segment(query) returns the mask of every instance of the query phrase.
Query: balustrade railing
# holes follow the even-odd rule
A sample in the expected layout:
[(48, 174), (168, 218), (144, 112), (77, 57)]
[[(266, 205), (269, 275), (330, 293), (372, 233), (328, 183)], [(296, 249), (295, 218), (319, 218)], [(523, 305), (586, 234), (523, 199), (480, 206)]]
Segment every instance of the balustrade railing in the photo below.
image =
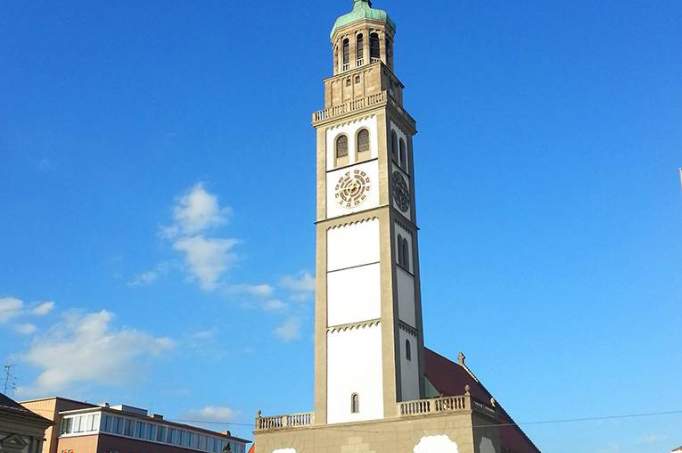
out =
[(356, 61), (356, 67), (360, 67), (360, 66), (364, 65), (364, 58), (358, 58)]
[(256, 431), (269, 430), (308, 426), (312, 425), (314, 421), (313, 413), (304, 413), (264, 417), (259, 414), (256, 418)]
[(470, 397), (466, 396), (457, 396), (429, 399), (418, 400), (402, 402), (398, 403), (398, 412), (399, 416), (405, 416), (422, 415), (432, 413), (437, 413), (463, 411), (471, 410)]
[(328, 119), (362, 109), (386, 102), (387, 98), (387, 94), (384, 90), (383, 92), (371, 95), (366, 97), (353, 100), (313, 113), (313, 122), (316, 122)]

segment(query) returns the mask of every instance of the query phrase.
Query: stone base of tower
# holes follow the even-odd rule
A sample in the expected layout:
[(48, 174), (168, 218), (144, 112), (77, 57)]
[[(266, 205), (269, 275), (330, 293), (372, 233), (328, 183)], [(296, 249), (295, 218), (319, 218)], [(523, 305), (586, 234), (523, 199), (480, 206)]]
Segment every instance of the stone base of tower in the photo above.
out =
[[(401, 403), (401, 409), (409, 413), (396, 418), (352, 423), (269, 428), (255, 431), (255, 453), (500, 453), (500, 419), (494, 408), (482, 404), (467, 396), (452, 398), (443, 398)], [(282, 425), (288, 422), (284, 419), (280, 419)]]

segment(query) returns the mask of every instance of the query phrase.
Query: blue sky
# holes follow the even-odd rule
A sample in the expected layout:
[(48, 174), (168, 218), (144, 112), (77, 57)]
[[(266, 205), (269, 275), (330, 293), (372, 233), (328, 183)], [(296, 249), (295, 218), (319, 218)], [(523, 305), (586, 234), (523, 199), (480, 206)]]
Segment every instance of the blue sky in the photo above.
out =
[[(18, 399), (52, 393), (92, 401), (129, 402), (181, 420), (232, 421), (231, 431), (247, 436), (255, 412), (277, 413), (309, 410), (312, 406), (312, 281), (314, 253), (314, 137), (309, 114), (323, 105), (322, 78), (331, 74), (328, 33), (334, 18), (350, 9), (350, 0), (327, 1), (193, 2), (151, 0), (146, 2), (10, 1), (0, 3), (0, 203), (0, 359), (15, 364)], [(681, 227), (682, 197), (676, 168), (682, 166), (682, 48), (682, 5), (677, 1), (464, 2), (383, 0), (375, 4), (388, 10), (397, 25), (395, 70), (406, 86), (406, 106), (419, 123), (415, 146), (425, 333), (427, 345), (450, 357), (464, 350), (471, 367), (520, 423), (682, 409), (680, 327), (682, 323)], [(526, 424), (526, 430), (544, 452), (662, 452), (682, 443), (682, 415), (571, 423)]]

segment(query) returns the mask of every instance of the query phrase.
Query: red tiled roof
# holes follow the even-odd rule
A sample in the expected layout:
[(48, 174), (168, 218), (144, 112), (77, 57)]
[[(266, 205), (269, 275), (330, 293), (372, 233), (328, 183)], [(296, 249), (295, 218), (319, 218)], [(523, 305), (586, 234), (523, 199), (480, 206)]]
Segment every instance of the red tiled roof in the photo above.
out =
[(249, 450), (249, 452), (247, 453), (256, 453), (256, 447), (255, 443), (254, 443)]
[[(428, 348), (424, 348), (424, 360), (425, 376), (438, 392), (445, 396), (463, 395), (465, 391), (465, 386), (469, 385), (471, 394), (473, 398), (483, 403), (490, 404), (492, 395), (465, 367), (446, 358)], [(501, 441), (503, 450), (515, 453), (540, 453), (540, 451), (518, 426), (501, 426), (500, 431)], [(514, 423), (513, 420), (496, 400), (497, 409), (501, 414), (504, 423)]]

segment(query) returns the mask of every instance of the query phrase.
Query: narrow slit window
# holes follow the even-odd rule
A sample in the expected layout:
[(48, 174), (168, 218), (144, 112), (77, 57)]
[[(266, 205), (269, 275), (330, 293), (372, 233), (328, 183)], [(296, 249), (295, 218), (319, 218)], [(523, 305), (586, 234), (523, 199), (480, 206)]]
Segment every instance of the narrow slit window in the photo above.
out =
[(355, 414), (359, 413), (360, 409), (359, 404), (359, 396), (356, 392), (351, 395), (351, 413)]
[(412, 356), (411, 349), (411, 344), (409, 340), (405, 340), (405, 345), (406, 357), (407, 361), (411, 361)]
[(407, 159), (406, 152), (405, 141), (401, 138), (399, 142), (399, 163), (401, 167), (406, 168), (407, 164)]
[(403, 265), (403, 254), (402, 249), (403, 239), (402, 235), (398, 234), (397, 243), (397, 251), (398, 263), (399, 265)]
[(397, 160), (398, 158), (398, 146), (397, 135), (395, 131), (392, 131), (391, 136), (391, 152), (393, 156), (393, 158)]

